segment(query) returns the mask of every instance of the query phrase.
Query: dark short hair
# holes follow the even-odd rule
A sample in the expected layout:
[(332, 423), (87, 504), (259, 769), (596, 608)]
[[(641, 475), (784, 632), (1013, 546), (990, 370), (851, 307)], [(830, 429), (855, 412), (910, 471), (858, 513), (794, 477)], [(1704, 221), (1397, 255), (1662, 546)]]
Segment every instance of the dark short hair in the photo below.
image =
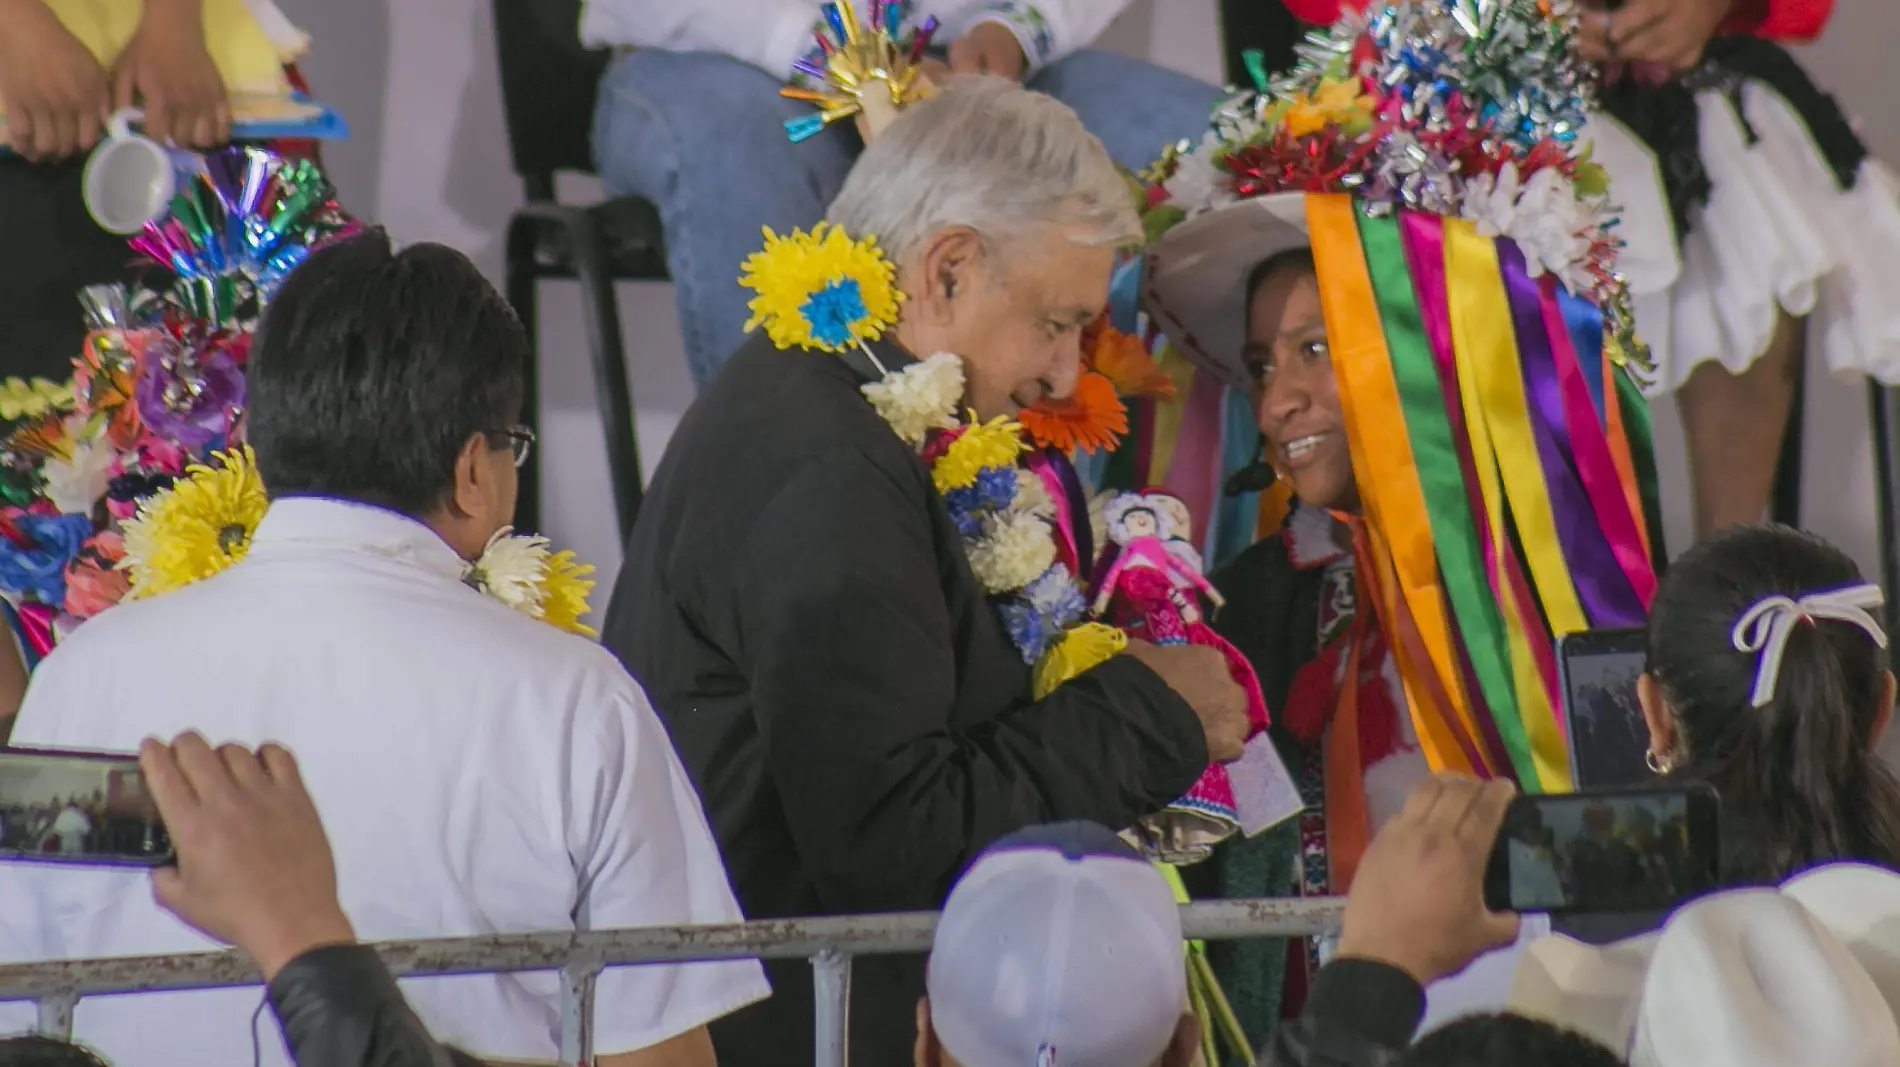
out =
[(505, 433), (520, 418), (529, 348), (525, 332), (511, 309), (466, 256), (440, 244), (420, 243), (396, 252), (384, 230), (374, 229), (317, 250), (288, 277), (265, 314), (250, 357), (248, 439), (255, 450), (260, 475), (272, 497), (315, 495), (367, 502), (419, 517), (439, 507), (452, 489), (456, 457), (472, 435), (488, 434), (494, 447), (506, 447)]
[(36, 1035), (23, 1035), (0, 1039), (0, 1067), (106, 1067), (105, 1061), (86, 1048), (69, 1042)]
[(1864, 583), (1859, 567), (1844, 552), (1813, 534), (1774, 524), (1733, 527), (1716, 533), (1686, 552), (1669, 568), (1659, 585), (1647, 626), (1647, 666), (1674, 715), (1688, 763), (1677, 771), (1712, 783), (1722, 798), (1724, 881), (1730, 884), (1773, 884), (1810, 866), (1837, 860), (1858, 860), (1890, 868), (1900, 863), (1900, 784), (1873, 747), (1873, 731), (1886, 710), (1881, 697), (1890, 667), (1887, 650), (1854, 624), (1818, 617), (1789, 631), (1777, 684), (1765, 707), (1751, 704), (1758, 655), (1735, 647), (1733, 628), (1746, 612), (1766, 598), (1800, 596)]
[(1464, 1017), (1424, 1036), (1399, 1058), (1395, 1067), (1623, 1067), (1624, 1060), (1608, 1048), (1584, 1036), (1543, 1021), (1512, 1014), (1490, 1014)]

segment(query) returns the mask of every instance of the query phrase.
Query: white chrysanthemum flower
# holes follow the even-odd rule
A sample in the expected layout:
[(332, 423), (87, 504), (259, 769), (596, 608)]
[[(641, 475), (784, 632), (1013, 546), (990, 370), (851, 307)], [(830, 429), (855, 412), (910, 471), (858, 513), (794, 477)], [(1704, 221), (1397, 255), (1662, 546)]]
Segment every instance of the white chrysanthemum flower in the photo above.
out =
[(75, 445), (69, 458), (49, 458), (42, 467), (47, 500), (62, 513), (89, 514), (97, 502), (108, 490), (112, 476), (111, 469), (117, 458), (114, 450), (96, 441), (85, 441)]
[(1236, 198), (1228, 182), (1229, 175), (1215, 163), (1221, 142), (1214, 132), (1208, 132), (1193, 150), (1180, 157), (1174, 174), (1163, 183), (1170, 202), (1191, 217), (1233, 202)]
[(1590, 282), (1586, 264), (1591, 245), (1589, 236), (1598, 222), (1596, 209), (1579, 198), (1571, 181), (1556, 168), (1544, 168), (1521, 183), (1515, 163), (1506, 165), (1495, 178), (1484, 174), (1468, 185), (1462, 215), (1474, 221), (1479, 236), (1510, 238), (1525, 256), (1527, 273), (1534, 278), (1551, 272), (1575, 291), (1587, 292)]
[(535, 618), (543, 617), (545, 589), (542, 579), (550, 554), (550, 542), (544, 536), (514, 535), (511, 528), (504, 527), (493, 536), (479, 559), (470, 565), (464, 576), (464, 582), (477, 590), (494, 597), (512, 609)]
[(922, 445), (931, 430), (949, 429), (957, 425), (956, 410), (966, 388), (962, 361), (954, 353), (940, 352), (860, 389), (876, 411), (903, 440), (914, 447)]
[(1033, 471), (1019, 468), (1016, 472), (1017, 490), (1011, 504), (1011, 510), (1018, 513), (1032, 515), (1042, 518), (1053, 518), (1056, 510), (1054, 502), (1041, 476)]
[(1506, 163), (1497, 175), (1481, 174), (1466, 184), (1461, 212), (1464, 218), (1474, 221), (1477, 234), (1484, 237), (1510, 236), (1516, 221), (1520, 185), (1516, 163)]
[(1053, 532), (1048, 523), (1037, 517), (1021, 514), (1007, 514), (986, 520), (984, 534), (968, 543), (967, 552), (974, 574), (989, 594), (1000, 594), (1020, 589), (1036, 579), (1054, 563), (1056, 554)]

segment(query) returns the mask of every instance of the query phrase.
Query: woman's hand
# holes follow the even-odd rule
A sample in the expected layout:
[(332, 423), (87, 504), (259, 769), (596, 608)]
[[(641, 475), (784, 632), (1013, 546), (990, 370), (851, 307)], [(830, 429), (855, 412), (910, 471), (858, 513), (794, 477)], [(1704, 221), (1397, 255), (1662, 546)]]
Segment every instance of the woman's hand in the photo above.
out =
[(195, 149), (210, 149), (228, 142), (231, 122), (227, 91), (205, 45), (199, 0), (148, 0), (139, 27), (112, 70), (114, 107), (144, 107), (144, 132), (155, 140)]
[[(1731, 13), (1734, 0), (1628, 0), (1623, 7), (1609, 15), (1608, 48), (1611, 59), (1640, 69), (1652, 64), (1656, 73), (1678, 76), (1699, 64), (1705, 47)], [(1586, 24), (1599, 16), (1595, 13), (1586, 13)]]
[(109, 85), (104, 71), (84, 45), (71, 35), (41, 0), (0, 0), (0, 80), (0, 105), (6, 114), (6, 143), (28, 160), (45, 161), (68, 157), (89, 149), (99, 138), (110, 109)]
[(951, 44), (949, 51), (949, 69), (956, 74), (988, 74), (1020, 81), (1026, 69), (1027, 58), (1017, 37), (1005, 26), (996, 22), (981, 22)]

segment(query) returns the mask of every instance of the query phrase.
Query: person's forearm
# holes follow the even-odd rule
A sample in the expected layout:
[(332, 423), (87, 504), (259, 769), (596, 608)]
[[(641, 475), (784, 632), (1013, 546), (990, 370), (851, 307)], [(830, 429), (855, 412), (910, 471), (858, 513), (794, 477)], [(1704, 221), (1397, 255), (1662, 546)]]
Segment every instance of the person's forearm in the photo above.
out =
[(298, 1067), (445, 1067), (451, 1060), (414, 1013), (378, 956), (367, 946), (349, 945), (315, 949), (290, 962), (269, 982), (268, 995)]
[(1079, 819), (1124, 828), (1185, 793), (1208, 764), (1205, 734), (1196, 715), (1151, 668), (1128, 656), (1119, 656), (1058, 689), (1042, 702), (1020, 706), (975, 727), (933, 733), (867, 764), (833, 774), (838, 784), (783, 788), (787, 809), (825, 906), (838, 911), (877, 911), (935, 907), (955, 877), (990, 841), (1031, 824)]
[(1263, 1059), (1263, 1067), (1371, 1067), (1388, 1062), (1409, 1043), (1425, 1008), (1425, 990), (1403, 970), (1381, 962), (1342, 957), (1323, 967), (1315, 978), (1304, 1013), (1298, 1021), (1279, 1027)]
[(726, 54), (781, 78), (791, 77), (793, 64), (811, 43), (811, 33), (819, 18), (817, 6), (806, 0), (756, 0), (746, 3), (723, 0), (679, 3), (675, 0), (651, 0), (647, 3), (613, 6), (584, 16), (585, 43), (592, 47), (633, 47), (678, 52), (706, 52)]
[(1010, 29), (1021, 44), (1030, 72), (1090, 45), (1129, 4), (1129, 0), (992, 0), (976, 15), (971, 23), (996, 22)]

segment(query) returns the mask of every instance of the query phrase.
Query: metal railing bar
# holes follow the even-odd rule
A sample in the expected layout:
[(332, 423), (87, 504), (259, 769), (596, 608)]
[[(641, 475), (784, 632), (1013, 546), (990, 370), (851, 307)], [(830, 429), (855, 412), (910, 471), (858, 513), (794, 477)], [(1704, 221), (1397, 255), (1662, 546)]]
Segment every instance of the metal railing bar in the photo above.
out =
[[(752, 958), (810, 958), (831, 950), (846, 956), (918, 953), (928, 951), (937, 916), (933, 912), (757, 921), (730, 925), (640, 928), (601, 931), (482, 936), (381, 943), (374, 945), (395, 977), (565, 969), (578, 961), (604, 966)], [(39, 962), (0, 966), (0, 1002), (69, 994), (95, 995), (256, 985), (262, 981), (249, 959), (233, 951), (161, 956)], [(1184, 935), (1195, 940), (1317, 934), (1336, 930), (1344, 902), (1338, 897), (1200, 902), (1183, 906)]]
[(843, 1067), (848, 1061), (852, 957), (829, 948), (811, 958), (814, 974), (814, 1062), (817, 1067)]

